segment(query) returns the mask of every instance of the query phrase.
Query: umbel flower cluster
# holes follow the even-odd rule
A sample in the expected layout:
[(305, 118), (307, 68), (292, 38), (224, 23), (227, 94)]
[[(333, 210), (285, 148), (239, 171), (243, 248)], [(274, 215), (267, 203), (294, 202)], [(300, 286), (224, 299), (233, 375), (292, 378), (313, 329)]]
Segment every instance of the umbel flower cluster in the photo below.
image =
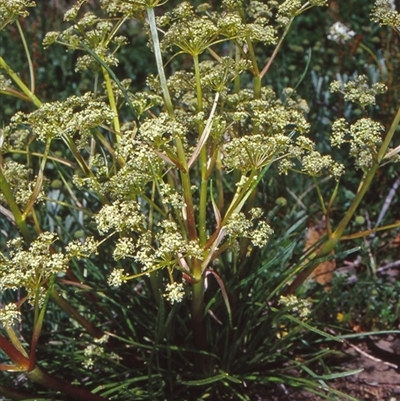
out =
[[(181, 3), (175, 9), (156, 19), (154, 10), (158, 1), (101, 0), (102, 9), (111, 18), (103, 18), (85, 10), (85, 0), (81, 0), (64, 15), (70, 26), (64, 32), (50, 32), (43, 42), (47, 46), (57, 43), (73, 50), (83, 50), (88, 53), (78, 58), (76, 69), (90, 71), (104, 80), (104, 88), (60, 101), (41, 104), (31, 113), (17, 112), (9, 126), (1, 130), (2, 153), (24, 149), (35, 140), (44, 147), (44, 159), (59, 146), (66, 146), (73, 160), (52, 159), (75, 169), (72, 192), (78, 190), (87, 191), (99, 200), (99, 207), (93, 211), (97, 234), (69, 244), (65, 254), (54, 248), (55, 234), (43, 233), (26, 248), (19, 239), (10, 241), (10, 251), (0, 259), (1, 289), (25, 287), (31, 300), (51, 277), (66, 272), (71, 257), (91, 256), (103, 242), (112, 243), (114, 264), (110, 269), (108, 283), (114, 287), (142, 275), (150, 276), (163, 269), (167, 271), (163, 282), (166, 299), (172, 303), (181, 301), (185, 295), (185, 284), (203, 285), (207, 270), (225, 255), (231, 260), (267, 243), (273, 231), (252, 193), (265, 173), (275, 164), (281, 175), (294, 171), (314, 177), (329, 175), (338, 181), (345, 168), (327, 155), (321, 155), (308, 135), (307, 105), (291, 87), (278, 93), (271, 87), (262, 85), (262, 80), (275, 56), (273, 50), (295, 17), (311, 7), (327, 5), (325, 0), (246, 1), (223, 0), (221, 14), (202, 4), (196, 9), (188, 2)], [(143, 18), (159, 74), (148, 78), (148, 86), (144, 92), (130, 93), (128, 81), (118, 81), (111, 68), (118, 65), (118, 49), (128, 41), (117, 32), (128, 18)], [(357, 167), (366, 170), (375, 162), (382, 129), (381, 125), (366, 117), (350, 124), (341, 118), (332, 125), (332, 146), (339, 146), (348, 141)], [(16, 181), (26, 180), (32, 173), (8, 158), (0, 167), (17, 204), (24, 206), (41, 199), (46, 184), (38, 175), (36, 187), (21, 191)], [(346, 101), (357, 102), (362, 108), (375, 103), (375, 96), (386, 90), (382, 84), (369, 85), (366, 76), (358, 76), (353, 82), (332, 82), (331, 91), (342, 93)], [(0, 27), (27, 13), (25, 8), (34, 5), (28, 1), (2, 2), (0, 6)], [(382, 6), (383, 0), (378, 0), (373, 15), (379, 22), (398, 26), (397, 13)], [(183, 53), (190, 61), (185, 69), (173, 68), (174, 73), (166, 78), (162, 58), (176, 61)], [(259, 68), (255, 45), (261, 46), (269, 56), (263, 69)], [(11, 84), (1, 77), (2, 88)], [(0, 203), (8, 200), (2, 195)]]
[(67, 269), (69, 258), (61, 252), (51, 252), (52, 245), (56, 239), (56, 234), (52, 233), (44, 233), (39, 235), (37, 239), (31, 243), (28, 249), (24, 249), (23, 238), (18, 238), (10, 241), (8, 245), (10, 249), (8, 256), (0, 254), (0, 291), (3, 292), (8, 289), (18, 289), (22, 287), (26, 290), (28, 299), (33, 303), (36, 297), (43, 298), (45, 289), (44, 284), (49, 280), (52, 275), (56, 275), (63, 272)]

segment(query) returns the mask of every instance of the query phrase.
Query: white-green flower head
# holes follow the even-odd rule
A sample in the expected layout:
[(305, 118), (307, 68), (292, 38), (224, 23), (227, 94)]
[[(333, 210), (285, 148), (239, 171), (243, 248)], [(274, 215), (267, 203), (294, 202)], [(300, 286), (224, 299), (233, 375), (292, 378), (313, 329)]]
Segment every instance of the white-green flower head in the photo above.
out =
[(115, 200), (112, 205), (105, 205), (96, 216), (95, 219), (97, 224), (97, 228), (100, 234), (105, 234), (109, 231), (121, 232), (126, 231), (141, 231), (143, 227), (143, 215), (140, 210), (140, 205), (135, 201), (123, 201)]
[(119, 261), (117, 260), (128, 258), (133, 258), (136, 248), (135, 244), (133, 239), (129, 237), (119, 237), (116, 244), (113, 252), (113, 256), (114, 260)]
[(43, 104), (39, 109), (29, 114), (17, 113), (12, 117), (12, 125), (22, 124), (31, 128), (40, 141), (46, 142), (47, 139), (54, 138), (61, 138), (65, 135), (72, 136), (77, 133), (81, 135), (79, 147), (86, 145), (86, 141), (91, 137), (91, 129), (97, 127), (105, 122), (111, 123), (114, 117), (114, 113), (106, 103), (95, 98), (92, 93), (88, 92), (81, 96), (71, 96), (62, 102), (58, 101)]
[(176, 46), (183, 52), (187, 53), (193, 56), (197, 56), (202, 53), (217, 40), (219, 33), (218, 27), (207, 17), (193, 17), (193, 20), (183, 21), (173, 23), (165, 35), (162, 41), (162, 46), (165, 50)]
[(114, 268), (108, 278), (107, 282), (110, 287), (119, 287), (126, 281), (128, 276), (124, 273), (124, 269), (120, 268)]
[(90, 255), (99, 253), (97, 251), (99, 244), (93, 237), (88, 237), (83, 241), (77, 239), (69, 243), (66, 247), (66, 251), (69, 258), (77, 258), (78, 260), (82, 258), (88, 258)]
[(56, 275), (66, 271), (68, 267), (69, 257), (59, 252), (54, 252), (53, 244), (57, 238), (56, 234), (48, 232), (40, 233), (36, 240), (32, 241), (28, 248), (24, 247), (23, 239), (19, 238), (15, 239), (8, 242), (9, 254), (8, 258), (0, 254), (0, 291), (23, 288), (27, 291), (29, 302), (36, 298), (37, 293), (39, 293), (39, 302), (43, 301), (46, 290), (43, 284), (50, 279), (51, 275)]
[(237, 62), (230, 57), (222, 57), (219, 61), (209, 60), (200, 63), (201, 81), (203, 88), (218, 92), (228, 92), (228, 85), (233, 79), (244, 71), (250, 69), (251, 63), (247, 60), (241, 60)]
[(27, 8), (33, 7), (37, 6), (35, 2), (30, 0), (0, 0), (0, 30), (4, 28), (8, 24), (12, 23), (20, 17), (25, 18), (29, 15)]
[(164, 4), (169, 0), (101, 0), (101, 5), (104, 10), (108, 13), (112, 15), (122, 15), (128, 17), (142, 17), (147, 8), (154, 8)]
[(277, 17), (277, 21), (280, 25), (284, 26), (288, 24), (290, 22), (291, 18), (295, 17), (296, 15), (301, 9), (302, 3), (301, 5), (301, 0), (286, 0), (280, 5), (279, 5)]
[(258, 170), (277, 159), (287, 151), (290, 140), (286, 135), (276, 135), (269, 137), (261, 135), (249, 135), (239, 138), (235, 138), (224, 146), (223, 150), (224, 154), (223, 163), (228, 170), (239, 170), (245, 173), (254, 170)]
[(187, 133), (185, 125), (173, 119), (166, 113), (161, 113), (158, 117), (154, 118), (148, 118), (141, 124), (139, 132), (140, 138), (145, 142), (157, 148), (161, 148), (165, 145), (173, 141), (178, 137), (184, 139)]
[(173, 282), (175, 283), (167, 284), (166, 287), (164, 297), (172, 304), (181, 302), (182, 301), (185, 294), (184, 287), (182, 283)]
[(338, 81), (333, 81), (330, 86), (330, 92), (339, 92), (343, 94), (345, 100), (355, 103), (359, 103), (363, 108), (369, 105), (374, 105), (376, 102), (376, 97), (377, 95), (385, 93), (387, 89), (386, 85), (380, 82), (372, 84), (372, 87), (368, 83), (368, 78), (364, 75), (359, 75), (353, 80), (349, 81), (345, 83)]
[(6, 328), (9, 328), (21, 322), (21, 313), (15, 303), (9, 303), (9, 304), (2, 306), (0, 306), (0, 326), (2, 326)]
[(395, 6), (393, 1), (389, 0), (376, 0), (373, 8), (371, 14), (371, 19), (381, 25), (386, 25), (391, 27), (400, 32), (400, 14), (395, 10)]
[[(250, 37), (254, 36), (254, 40), (259, 40), (256, 33), (252, 34), (251, 29), (242, 23), (241, 17), (236, 12), (229, 12), (219, 15), (216, 19), (214, 14), (210, 13), (203, 14), (196, 13), (193, 7), (187, 2), (183, 2), (170, 12), (158, 19), (160, 26), (169, 26), (162, 41), (162, 48), (165, 50), (173, 48), (175, 46), (179, 48), (181, 52), (187, 53), (193, 56), (197, 56), (204, 52), (207, 48), (215, 44), (230, 38), (238, 40), (246, 38), (246, 35)], [(262, 37), (260, 40), (270, 43), (275, 34), (263, 20), (263, 24), (259, 24), (264, 29), (263, 33), (257, 35)]]
[(261, 217), (262, 211), (256, 208), (255, 208), (250, 211), (250, 218), (247, 218), (242, 212), (238, 213), (235, 213), (229, 218), (225, 227), (227, 234), (231, 242), (239, 238), (249, 238), (254, 246), (261, 247), (265, 246), (273, 232), (273, 231), (266, 221), (262, 220), (255, 222)]
[(311, 309), (312, 305), (310, 301), (302, 299), (298, 299), (295, 295), (289, 295), (287, 296), (281, 296), (279, 300), (279, 305), (281, 305), (288, 309), (288, 311), (294, 314), (299, 316), (300, 318), (304, 318), (308, 317), (311, 313)]
[(382, 141), (381, 132), (385, 129), (380, 123), (368, 118), (362, 118), (355, 123), (349, 126), (345, 119), (342, 118), (334, 122), (332, 126), (332, 136), (331, 140), (332, 146), (340, 146), (344, 143), (350, 143), (350, 155), (355, 158), (355, 163), (356, 167), (364, 170), (370, 168), (376, 160), (378, 149)]
[[(32, 171), (23, 163), (19, 163), (11, 159), (7, 159), (3, 164), (2, 168), (2, 172), (13, 194), (15, 201), (20, 205), (24, 207), (28, 204), (35, 188), (35, 180), (32, 180)], [(35, 202), (37, 203), (43, 200), (45, 196), (43, 189), (41, 189), (37, 195)], [(0, 202), (4, 202), (7, 203), (3, 193), (0, 191)]]

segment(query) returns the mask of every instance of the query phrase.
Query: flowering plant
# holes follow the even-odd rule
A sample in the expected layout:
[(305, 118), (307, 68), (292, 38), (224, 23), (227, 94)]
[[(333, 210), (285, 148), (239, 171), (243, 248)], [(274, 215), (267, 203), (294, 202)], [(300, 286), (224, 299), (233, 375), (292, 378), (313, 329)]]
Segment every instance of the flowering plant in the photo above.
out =
[[(328, 238), (321, 248), (303, 261), (270, 290), (261, 309), (254, 313), (262, 320), (264, 311), (275, 328), (283, 314), (295, 327), (294, 332), (311, 327), (305, 322), (310, 311), (293, 294), (316, 265), (311, 260), (327, 256), (338, 243), (382, 162), (398, 155), (388, 149), (400, 117), (400, 111), (382, 141), (380, 123), (365, 116), (351, 125), (342, 118), (333, 124), (332, 146), (350, 143), (350, 154), (364, 174), (359, 190), (345, 215), (335, 229), (331, 228), (329, 216), (337, 188), (327, 203), (319, 190), (318, 177), (328, 175), (338, 183), (345, 169), (329, 155), (322, 155), (308, 135), (307, 105), (291, 87), (279, 93), (263, 82), (280, 49), (294, 19), (312, 7), (326, 5), (325, 0), (269, 2), (225, 0), (217, 13), (207, 3), (196, 8), (185, 2), (156, 18), (156, 10), (165, 4), (155, 0), (138, 1), (102, 0), (100, 4), (104, 18), (89, 10), (85, 0), (79, 0), (63, 18), (72, 25), (64, 31), (47, 33), (44, 46), (59, 44), (80, 52), (75, 69), (94, 75), (93, 91), (46, 103), (35, 95), (33, 69), (29, 88), (0, 56), (0, 66), (8, 77), (0, 80), (2, 93), (17, 96), (32, 103), (37, 108), (31, 112), (17, 112), (1, 131), (0, 192), (3, 215), (17, 227), (21, 235), (8, 241), (6, 250), (0, 256), (0, 287), (2, 291), (24, 289), (24, 295), (0, 308), (0, 318), (6, 335), (1, 335), (1, 347), (12, 361), (13, 365), (0, 365), (3, 371), (24, 371), (28, 377), (46, 386), (84, 400), (105, 400), (108, 394), (97, 389), (96, 394), (61, 381), (38, 367), (35, 354), (50, 298), (100, 343), (106, 342), (112, 349), (121, 350), (124, 341), (132, 346), (131, 339), (122, 339), (112, 326), (107, 330), (100, 329), (59, 292), (68, 285), (82, 289), (94, 304), (127, 291), (141, 292), (136, 286), (148, 284), (158, 311), (155, 346), (142, 346), (155, 352), (173, 319), (178, 324), (190, 315), (195, 356), (202, 379), (186, 382), (194, 387), (215, 382), (242, 384), (242, 380), (233, 375), (229, 356), (221, 362), (206, 313), (213, 314), (209, 303), (223, 302), (229, 324), (229, 336), (234, 336), (238, 303), (245, 301), (237, 286), (246, 280), (249, 264), (260, 249), (266, 246), (273, 233), (269, 216), (258, 202), (257, 189), (270, 171), (276, 169), (281, 174), (296, 172), (313, 178), (328, 226)], [(125, 23), (135, 19), (143, 22), (159, 75), (148, 77), (146, 91), (131, 93), (129, 80), (120, 81), (112, 70), (118, 63), (118, 50), (129, 42), (120, 33)], [(346, 100), (358, 102), (364, 110), (386, 88), (381, 84), (369, 85), (366, 77), (360, 75), (353, 83), (332, 83), (332, 91), (342, 92)], [(81, 229), (75, 231), (75, 239), (63, 233), (62, 225), (53, 217), (47, 219), (42, 216), (49, 204), (59, 204), (72, 217), (77, 210)], [(34, 3), (30, 1), (0, 1), (1, 27), (20, 20)], [(30, 304), (34, 309), (33, 331), (29, 349), (19, 336), (16, 326), (24, 304)], [(84, 259), (99, 262), (94, 270), (106, 273), (110, 290), (97, 289), (83, 271)], [(85, 368), (93, 366), (95, 358), (104, 358), (104, 348), (96, 343), (85, 349)], [(166, 75), (165, 56), (173, 63), (183, 56), (189, 66)], [(237, 353), (255, 346), (239, 334)], [(58, 184), (70, 194), (68, 198), (56, 199)], [(268, 58), (260, 60), (256, 52), (257, 45), (267, 50)], [(180, 306), (189, 303), (191, 312), (182, 317), (178, 313)], [(6, 156), (20, 153), (28, 158), (21, 163)], [(111, 359), (118, 365), (125, 355), (114, 351)], [(378, 4), (373, 15), (383, 23), (389, 23), (379, 12)], [(99, 261), (104, 248), (108, 254), (104, 268)], [(56, 169), (59, 175), (49, 186), (47, 181)], [(352, 36), (352, 31), (343, 30), (342, 35)]]

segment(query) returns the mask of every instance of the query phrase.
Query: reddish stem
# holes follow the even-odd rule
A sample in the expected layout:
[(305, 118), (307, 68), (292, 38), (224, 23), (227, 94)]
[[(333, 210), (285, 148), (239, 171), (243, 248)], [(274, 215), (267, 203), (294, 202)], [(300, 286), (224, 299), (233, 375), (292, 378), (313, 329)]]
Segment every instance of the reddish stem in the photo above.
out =
[(5, 336), (0, 335), (0, 347), (17, 366), (27, 370), (29, 367), (29, 359), (24, 356), (11, 342), (4, 337)]
[(29, 359), (24, 356), (21, 352), (17, 350), (13, 344), (3, 336), (0, 335), (0, 347), (10, 358), (19, 369), (25, 370), (24, 374), (33, 381), (49, 389), (60, 391), (72, 397), (70, 398), (77, 401), (107, 401), (106, 398), (96, 395), (83, 388), (75, 386), (52, 375), (46, 372), (37, 366), (35, 366), (32, 370), (28, 370), (30, 364)]

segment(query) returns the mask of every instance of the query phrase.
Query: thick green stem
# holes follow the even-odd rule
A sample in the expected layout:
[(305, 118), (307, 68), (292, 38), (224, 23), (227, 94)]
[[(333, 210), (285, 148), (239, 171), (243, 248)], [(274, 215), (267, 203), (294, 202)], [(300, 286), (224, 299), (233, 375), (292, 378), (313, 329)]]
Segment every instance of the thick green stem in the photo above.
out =
[[(254, 77), (254, 83), (253, 87), (254, 95), (254, 99), (259, 99), (261, 96), (261, 77), (258, 75)], [(258, 129), (258, 126), (257, 127)]]
[(195, 72), (196, 87), (197, 103), (197, 111), (199, 112), (203, 111), (203, 97), (201, 83), (199, 60), (198, 55), (193, 56), (193, 57)]
[[(204, 321), (204, 316), (205, 312), (204, 305), (204, 293), (205, 289), (204, 284), (204, 275), (202, 275), (201, 280), (192, 286), (193, 295), (191, 311), (192, 315), (192, 324), (193, 338), (194, 344), (196, 348), (203, 351), (207, 351), (208, 347), (207, 339)], [(209, 373), (209, 364), (207, 360), (203, 355), (199, 355), (199, 362), (204, 373)]]
[(192, 190), (190, 181), (190, 177), (188, 172), (186, 173), (182, 172), (180, 173), (182, 183), (185, 201), (186, 207), (186, 214), (185, 218), (188, 232), (190, 240), (196, 241), (198, 237), (197, 238), (196, 222), (193, 203), (192, 196)]
[[(197, 283), (193, 285), (192, 318), (192, 322), (194, 337), (194, 342), (199, 349), (206, 349), (207, 345), (203, 318), (204, 314), (204, 276), (201, 267), (201, 262), (194, 258), (192, 265), (192, 274)], [(186, 226), (188, 234), (190, 240), (197, 240), (197, 233), (195, 216), (192, 197), (192, 192), (188, 165), (181, 138), (176, 137), (175, 140), (178, 158), (181, 166), (180, 173), (183, 190), (186, 206)], [(163, 65), (154, 12), (154, 8), (147, 8), (147, 13), (158, 73), (163, 94), (165, 106), (170, 117), (174, 119), (174, 113), (173, 104), (169, 92), (167, 84)], [(197, 92), (200, 107), (202, 107), (202, 100), (201, 87)], [(203, 220), (205, 228), (205, 215)], [(204, 155), (200, 158), (204, 160)], [(200, 192), (204, 194), (204, 189)]]
[(222, 213), (224, 212), (225, 199), (224, 194), (223, 170), (223, 166), (220, 153), (218, 153), (215, 165), (216, 176), (215, 181), (216, 185), (217, 201), (218, 210)]
[[(192, 274), (197, 282), (193, 286), (192, 315), (192, 326), (194, 343), (197, 348), (204, 351), (208, 348), (204, 319), (205, 310), (204, 309), (204, 275), (201, 264), (194, 261), (192, 269)], [(200, 150), (200, 165), (201, 177), (200, 188), (199, 211), (199, 221), (198, 219), (200, 243), (203, 247), (207, 240), (206, 229), (207, 186), (208, 188), (207, 169), (207, 147), (205, 143)], [(199, 60), (197, 55), (193, 56), (194, 62), (197, 99), (197, 108), (198, 112), (203, 112), (203, 95), (201, 86)], [(199, 361), (204, 372), (208, 372), (207, 363), (202, 356)], [(200, 139), (204, 129), (204, 124), (200, 123), (198, 127)]]
[[(175, 140), (178, 158), (181, 166), (180, 172), (186, 207), (186, 219), (188, 232), (190, 240), (197, 240), (197, 235), (196, 224), (192, 196), (190, 179), (188, 166), (183, 144), (181, 139), (178, 135)], [(165, 106), (170, 117), (174, 119), (174, 111), (172, 102), (167, 85), (158, 36), (154, 10), (153, 8), (147, 8), (147, 12), (153, 46), (158, 73), (163, 94), (164, 102)]]
[[(200, 162), (201, 178), (200, 189), (199, 212), (199, 234), (200, 244), (203, 245), (206, 243), (206, 218), (207, 196), (208, 179), (207, 178), (207, 148), (205, 144), (201, 149), (200, 154)], [(195, 73), (196, 84), (197, 102), (197, 108), (198, 112), (203, 112), (203, 97), (200, 76), (199, 60), (197, 55), (193, 57), (194, 61)], [(198, 128), (199, 130), (199, 139), (204, 129), (204, 124), (200, 123)]]

